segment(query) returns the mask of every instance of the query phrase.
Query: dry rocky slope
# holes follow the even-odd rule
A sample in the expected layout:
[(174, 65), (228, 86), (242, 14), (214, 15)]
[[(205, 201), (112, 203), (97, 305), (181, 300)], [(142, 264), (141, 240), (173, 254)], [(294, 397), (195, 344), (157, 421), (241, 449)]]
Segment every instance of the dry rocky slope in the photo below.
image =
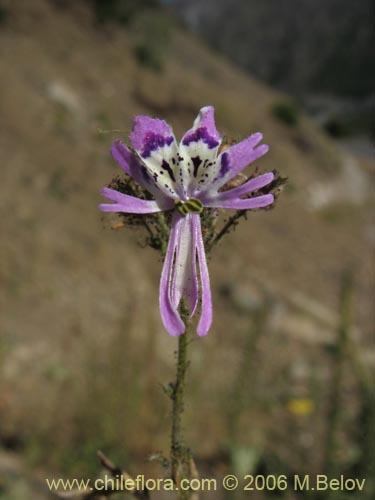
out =
[[(334, 334), (340, 273), (348, 264), (356, 270), (356, 335), (370, 363), (374, 347), (370, 345), (372, 278), (371, 260), (375, 239), (371, 220), (372, 202), (370, 197), (371, 165), (345, 155), (303, 116), (296, 127), (289, 127), (272, 118), (271, 106), (284, 97), (249, 77), (182, 30), (173, 30), (163, 73), (154, 73), (138, 65), (133, 56), (134, 28), (126, 30), (114, 25), (98, 32), (84, 7), (61, 11), (45, 0), (13, 3), (6, 23), (0, 29), (0, 149), (2, 166), (0, 272), (1, 289), (0, 348), (0, 415), (3, 435), (52, 434), (57, 443), (69, 439), (68, 422), (76, 422), (70, 408), (73, 391), (76, 405), (88, 382), (80, 373), (84, 364), (100, 357), (94, 373), (109, 373), (109, 351), (114, 338), (131, 350), (140, 345), (148, 366), (136, 365), (142, 381), (169, 380), (175, 342), (164, 332), (158, 313), (157, 298), (161, 259), (149, 249), (140, 250), (135, 233), (127, 229), (110, 231), (110, 222), (97, 211), (100, 188), (119, 172), (108, 151), (114, 138), (126, 138), (134, 114), (149, 114), (162, 117), (173, 124), (177, 137), (190, 126), (199, 108), (210, 103), (216, 107), (218, 129), (238, 139), (261, 130), (271, 150), (257, 165), (262, 172), (275, 168), (289, 178), (289, 188), (283, 193), (275, 210), (253, 213), (219, 247), (209, 262), (214, 297), (215, 319), (211, 333), (195, 347), (192, 371), (198, 379), (209, 366), (226, 366), (238, 356), (238, 328), (247, 321), (243, 313), (236, 324), (219, 289), (229, 288), (246, 309), (265, 287), (278, 304), (270, 334), (278, 347), (289, 335), (303, 344), (327, 342)], [(218, 386), (217, 375), (208, 373), (201, 382), (200, 393)], [(148, 437), (133, 439), (128, 430), (128, 445), (143, 451), (149, 444)], [(215, 445), (215, 435), (206, 434), (204, 447), (207, 454)], [(152, 449), (164, 446), (165, 435), (153, 435)], [(140, 426), (151, 418), (140, 402)], [(208, 418), (209, 406), (199, 416), (188, 413), (194, 420)], [(98, 129), (124, 129), (120, 132), (98, 133)], [(160, 419), (165, 426), (167, 410)], [(198, 429), (192, 439), (201, 439)], [(224, 386), (232, 380), (227, 373)]]

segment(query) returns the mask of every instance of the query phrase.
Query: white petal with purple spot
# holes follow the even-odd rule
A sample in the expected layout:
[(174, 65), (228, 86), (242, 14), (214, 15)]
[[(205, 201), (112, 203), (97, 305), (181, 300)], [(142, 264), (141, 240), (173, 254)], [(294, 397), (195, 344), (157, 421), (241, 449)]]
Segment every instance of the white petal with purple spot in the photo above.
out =
[(188, 196), (193, 196), (205, 179), (209, 178), (217, 156), (218, 149), (221, 143), (221, 137), (216, 128), (214, 118), (214, 109), (211, 105), (201, 109), (192, 127), (183, 137), (180, 143), (179, 152), (180, 156), (183, 160), (179, 167), (183, 169), (181, 175), (184, 179), (184, 183)]
[(172, 130), (165, 121), (142, 116), (138, 116), (134, 119), (132, 131), (130, 135), (131, 144), (135, 151), (140, 161), (147, 170), (148, 175), (161, 191), (169, 197), (179, 198), (181, 194), (176, 179), (176, 168), (178, 151), (178, 147)]

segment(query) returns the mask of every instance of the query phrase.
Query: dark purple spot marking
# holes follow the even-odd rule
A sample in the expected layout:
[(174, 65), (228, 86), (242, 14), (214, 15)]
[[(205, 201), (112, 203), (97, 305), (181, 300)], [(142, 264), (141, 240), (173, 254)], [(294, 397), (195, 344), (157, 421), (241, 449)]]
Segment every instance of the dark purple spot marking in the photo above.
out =
[(223, 177), (230, 169), (229, 158), (228, 153), (224, 152), (221, 157), (221, 166), (219, 174), (219, 177)]
[(199, 156), (195, 157), (192, 157), (191, 159), (193, 163), (194, 167), (193, 176), (196, 177), (197, 177), (198, 170), (200, 165), (201, 165), (202, 161)]
[(174, 173), (172, 169), (167, 161), (163, 159), (162, 166), (161, 164), (162, 169), (163, 169), (168, 172), (169, 175), (172, 181), (174, 182), (176, 181)]
[(154, 174), (151, 178), (145, 166), (141, 165), (140, 166), (143, 179), (146, 183), (150, 185), (151, 184), (156, 188), (159, 190), (160, 190), (160, 188), (157, 181), (157, 174)]
[(145, 166), (141, 165), (141, 170), (142, 176), (144, 180), (147, 184), (153, 184), (158, 190), (159, 188), (157, 181), (157, 177), (153, 176), (154, 183), (152, 180)]
[(166, 145), (171, 145), (175, 138), (171, 137), (165, 137), (159, 134), (156, 134), (150, 131), (151, 132), (146, 133), (144, 139), (144, 146), (141, 155), (144, 159), (150, 156), (152, 152)]
[(208, 149), (213, 149), (219, 145), (219, 142), (213, 137), (209, 134), (207, 128), (205, 127), (201, 127), (196, 130), (188, 135), (184, 138), (183, 143), (186, 147), (187, 146), (192, 142), (197, 142), (201, 140), (210, 148)]
[(142, 175), (144, 179), (146, 182), (150, 182), (150, 178), (148, 174), (147, 170), (145, 166), (141, 165), (141, 169)]

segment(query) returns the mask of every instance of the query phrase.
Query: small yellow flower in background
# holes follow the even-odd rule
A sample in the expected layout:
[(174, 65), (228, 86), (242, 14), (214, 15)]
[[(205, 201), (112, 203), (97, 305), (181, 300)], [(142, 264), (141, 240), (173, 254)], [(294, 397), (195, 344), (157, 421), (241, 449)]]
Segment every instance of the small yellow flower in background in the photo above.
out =
[(315, 407), (314, 403), (311, 399), (305, 398), (295, 398), (288, 401), (287, 406), (288, 411), (294, 415), (303, 416), (311, 414), (314, 411)]

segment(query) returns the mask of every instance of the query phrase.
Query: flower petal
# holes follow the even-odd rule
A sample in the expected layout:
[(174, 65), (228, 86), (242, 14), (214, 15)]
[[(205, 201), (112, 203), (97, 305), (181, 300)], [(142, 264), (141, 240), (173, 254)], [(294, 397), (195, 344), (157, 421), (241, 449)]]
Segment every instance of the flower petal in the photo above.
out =
[(111, 212), (119, 212), (143, 214), (159, 212), (169, 208), (173, 208), (174, 204), (173, 200), (167, 198), (162, 201), (144, 200), (121, 193), (120, 192), (110, 188), (103, 188), (100, 192), (102, 195), (110, 200), (116, 202), (113, 204), (100, 204), (98, 208), (102, 211)]
[(223, 197), (228, 198), (240, 197), (251, 193), (260, 189), (268, 185), (274, 180), (275, 176), (274, 172), (269, 172), (258, 176), (251, 179), (239, 186), (233, 189), (228, 190), (222, 193)]
[(206, 106), (201, 109), (195, 120), (192, 128), (184, 134), (181, 142), (183, 146), (191, 148), (190, 151), (195, 151), (204, 144), (207, 150), (212, 150), (218, 147), (221, 142), (221, 137), (215, 126), (214, 114), (214, 110), (213, 106)]
[(159, 303), (161, 315), (164, 326), (169, 334), (173, 336), (181, 335), (185, 330), (185, 325), (180, 316), (177, 308), (172, 301), (171, 294), (171, 286), (173, 278), (174, 262), (175, 253), (179, 238), (181, 225), (183, 217), (176, 212), (173, 217), (172, 224), (168, 246), (163, 266), (160, 283), (159, 296)]
[(235, 188), (225, 191), (221, 192), (213, 191), (209, 191), (201, 194), (199, 198), (204, 205), (211, 204), (210, 206), (215, 205), (216, 201), (234, 200), (258, 190), (266, 186), (272, 182), (275, 176), (274, 172), (268, 172), (270, 173), (263, 174), (251, 179), (239, 186)]
[(180, 164), (179, 177), (186, 193), (190, 196), (197, 189), (200, 180), (205, 179), (205, 174), (210, 171), (215, 163), (219, 146), (221, 142), (221, 137), (215, 126), (214, 115), (214, 108), (211, 106), (206, 106), (201, 109), (191, 129), (185, 133), (180, 143), (179, 153), (182, 160)]
[(176, 180), (178, 160), (178, 147), (172, 130), (165, 121), (144, 116), (137, 116), (134, 118), (132, 131), (130, 135), (130, 141), (134, 149), (147, 170), (149, 177), (152, 178), (162, 192), (168, 196), (176, 198), (180, 195)]
[[(219, 208), (240, 209), (253, 209), (262, 208), (272, 204), (274, 201), (274, 197), (272, 194), (268, 194), (259, 196), (242, 199), (238, 198), (230, 199), (232, 198), (226, 198), (222, 199), (219, 192), (219, 196), (215, 199), (206, 202), (205, 205), (207, 207)], [(221, 193), (224, 195), (225, 193)]]
[(218, 170), (216, 179), (212, 182), (216, 189), (219, 189), (238, 174), (247, 166), (268, 152), (269, 148), (268, 145), (261, 145), (256, 147), (263, 137), (261, 133), (256, 133), (243, 141), (231, 147), (222, 153), (217, 160), (217, 168)]
[(212, 317), (213, 313), (212, 308), (212, 303), (210, 283), (206, 259), (204, 246), (201, 229), (200, 215), (192, 215), (193, 225), (196, 241), (196, 245), (199, 264), (201, 287), (201, 296), (202, 306), (201, 317), (197, 329), (198, 336), (205, 336), (208, 332), (212, 323)]
[(155, 151), (166, 146), (170, 146), (175, 140), (173, 132), (171, 128), (164, 120), (156, 119), (145, 116), (134, 116), (132, 131), (129, 138), (132, 146), (139, 154), (143, 158), (147, 158)]
[(122, 169), (148, 191), (157, 199), (164, 198), (166, 195), (160, 189), (148, 172), (147, 169), (141, 160), (132, 152), (119, 139), (112, 144), (111, 153), (114, 158)]
[(128, 149), (126, 145), (119, 140), (116, 140), (113, 144), (111, 148), (111, 153), (113, 157), (124, 171), (138, 182), (141, 183), (143, 179), (142, 176), (142, 164), (134, 154)]
[(192, 220), (192, 214), (188, 214), (179, 222), (179, 234), (176, 249), (173, 280), (171, 290), (171, 294), (172, 300), (176, 309), (178, 308), (182, 297), (186, 297), (188, 302), (191, 316), (194, 314), (198, 303), (198, 282), (196, 264), (196, 241)]

